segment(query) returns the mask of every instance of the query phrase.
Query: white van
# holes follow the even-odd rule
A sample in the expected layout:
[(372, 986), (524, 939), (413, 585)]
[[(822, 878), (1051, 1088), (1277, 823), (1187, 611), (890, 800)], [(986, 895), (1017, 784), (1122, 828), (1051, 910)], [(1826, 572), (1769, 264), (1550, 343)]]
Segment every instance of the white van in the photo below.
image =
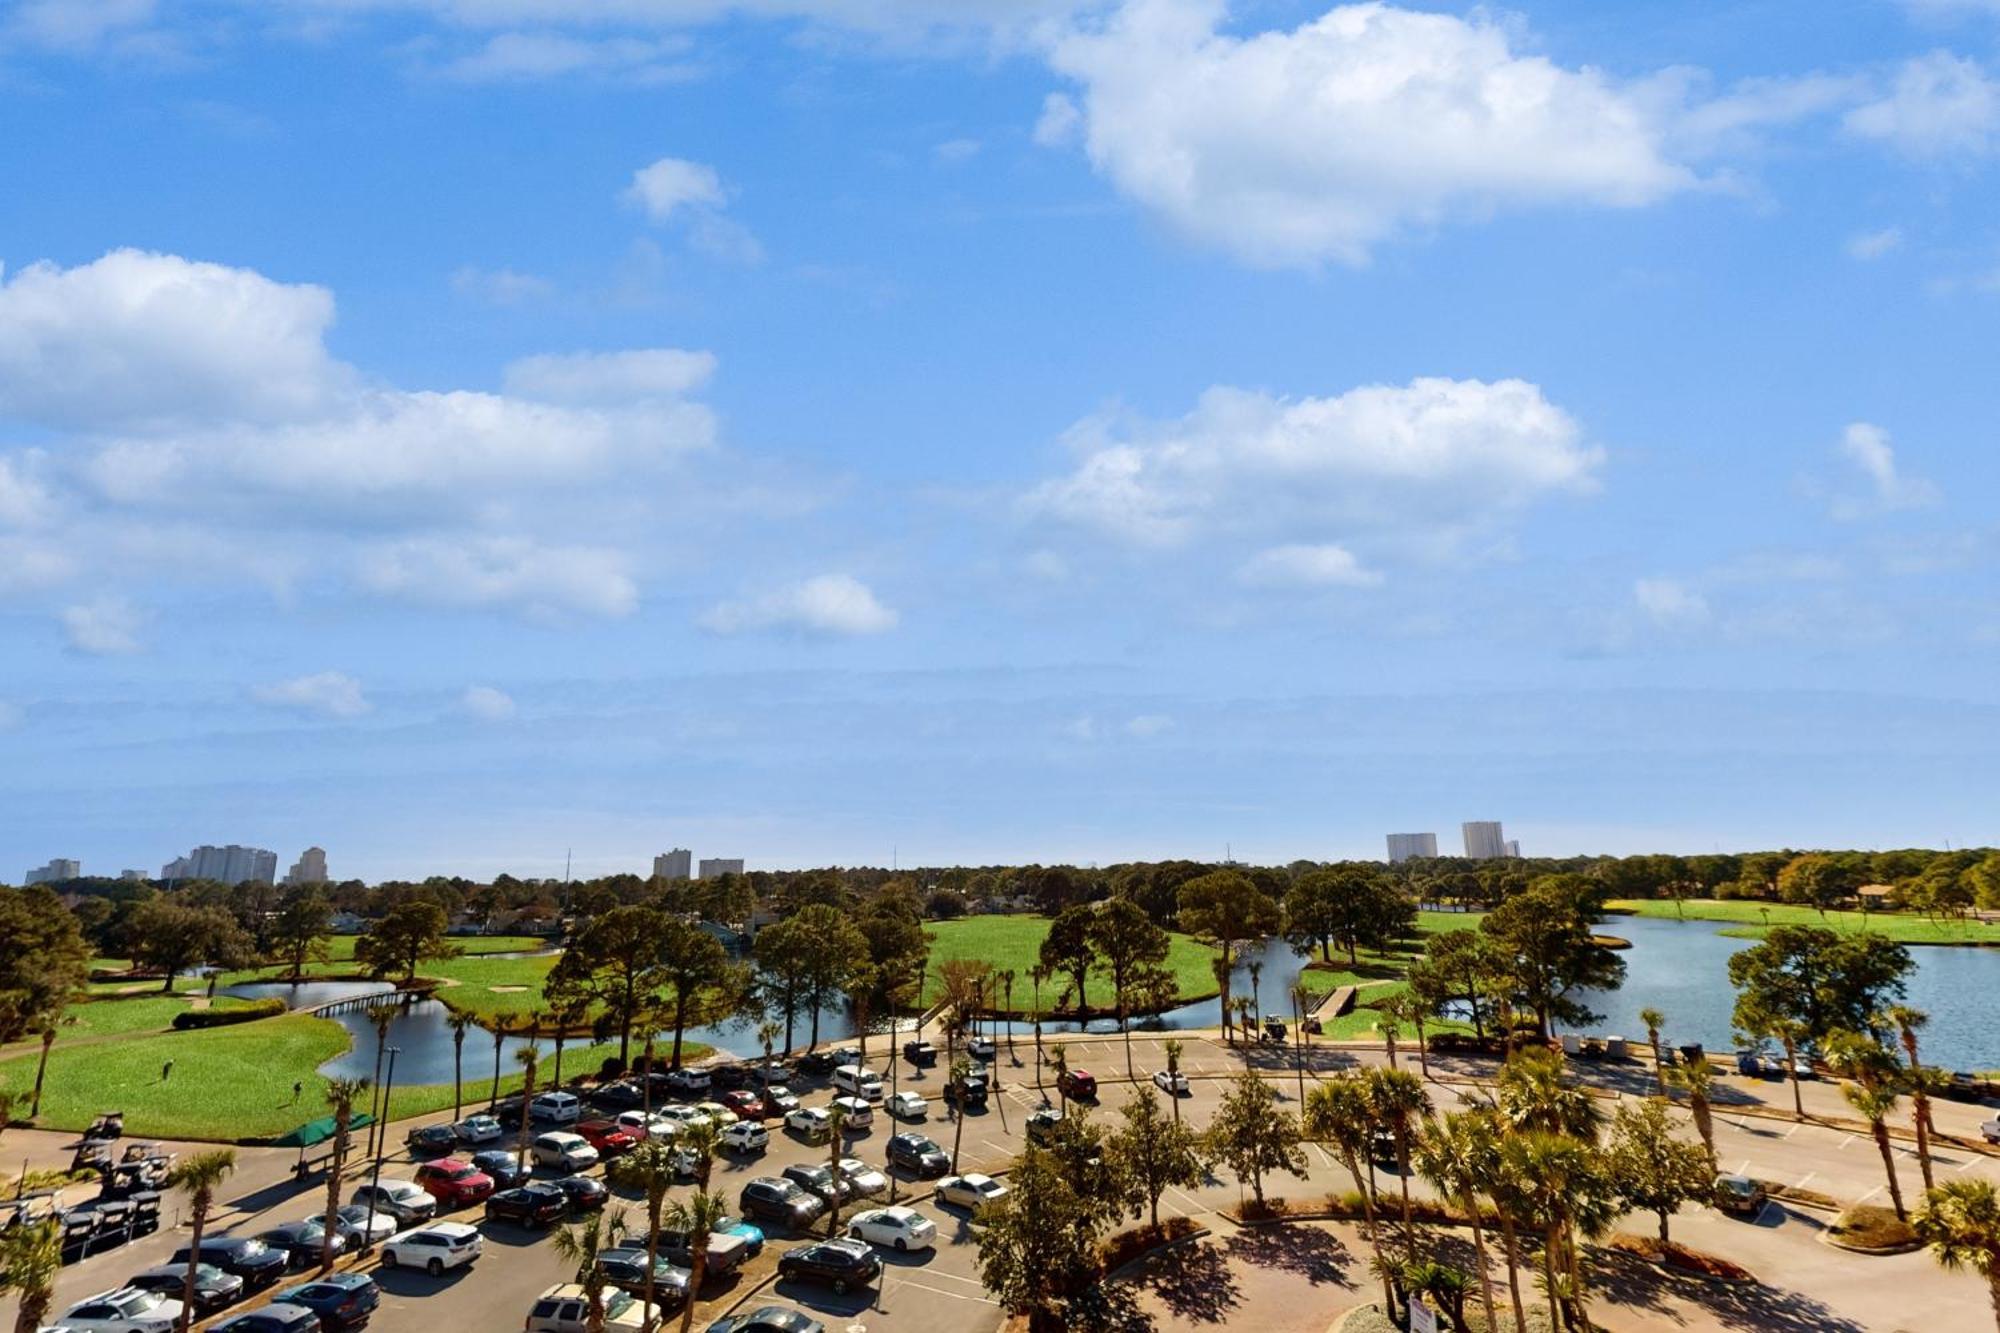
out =
[(536, 1120), (560, 1125), (574, 1123), (580, 1118), (582, 1103), (575, 1094), (564, 1091), (551, 1091), (537, 1095), (530, 1104), (530, 1114)]
[(832, 1080), (834, 1087), (843, 1092), (862, 1097), (871, 1102), (879, 1102), (885, 1094), (883, 1081), (878, 1073), (858, 1065), (849, 1064), (839, 1066), (833, 1071)]

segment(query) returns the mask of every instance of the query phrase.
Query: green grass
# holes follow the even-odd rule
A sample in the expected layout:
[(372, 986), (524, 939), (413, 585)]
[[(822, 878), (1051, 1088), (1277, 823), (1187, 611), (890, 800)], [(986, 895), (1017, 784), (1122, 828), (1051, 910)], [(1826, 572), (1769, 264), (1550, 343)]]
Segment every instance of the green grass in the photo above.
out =
[[(971, 958), (990, 963), (996, 972), (1011, 970), (1017, 973), (1012, 1004), (1023, 1013), (1033, 1004), (1033, 987), (1027, 976), (1038, 960), (1038, 951), (1049, 930), (1049, 918), (1039, 916), (987, 915), (933, 923), (925, 928), (932, 942), (923, 1003), (928, 1006), (942, 997), (941, 965), (948, 960)], [(1174, 973), (1182, 1002), (1214, 995), (1217, 989), (1210, 963), (1216, 951), (1186, 935), (1173, 932), (1166, 966)], [(1094, 970), (1087, 977), (1087, 1003), (1094, 1009), (1109, 1010), (1114, 1003), (1109, 979)], [(1069, 984), (1066, 978), (1043, 983), (1041, 1001), (1045, 1008), (1053, 1005), (1063, 985)]]
[[(489, 958), (467, 957), (426, 963), (418, 970), (423, 977), (441, 978), (456, 983), (442, 988), (437, 995), (453, 1008), (470, 1012), (484, 1020), (522, 1015), (533, 1009), (546, 1009), (541, 987), (556, 963), (556, 955), (527, 958)], [(525, 987), (525, 990), (496, 990), (495, 987)]]
[[(1703, 920), (1738, 924), (1719, 933), (1736, 938), (1762, 938), (1771, 926), (1810, 925), (1854, 934), (1865, 930), (1907, 944), (2000, 944), (2000, 927), (1966, 919), (1937, 921), (1911, 913), (1830, 911), (1823, 914), (1806, 906), (1736, 900), (1687, 900), (1678, 907), (1672, 900), (1614, 900), (1606, 906), (1646, 918)], [(1616, 932), (1614, 921), (1604, 928)]]

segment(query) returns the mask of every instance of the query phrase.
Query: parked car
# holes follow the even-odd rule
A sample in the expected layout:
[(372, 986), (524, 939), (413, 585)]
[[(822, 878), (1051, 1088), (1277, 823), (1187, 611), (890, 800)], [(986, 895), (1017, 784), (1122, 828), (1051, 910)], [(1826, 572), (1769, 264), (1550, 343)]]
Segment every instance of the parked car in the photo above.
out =
[(1794, 1058), (1791, 1066), (1794, 1077), (1800, 1081), (1814, 1081), (1818, 1076), (1814, 1056), (1809, 1052), (1798, 1052)]
[(580, 1213), (603, 1207), (608, 1200), (609, 1194), (608, 1187), (601, 1181), (593, 1177), (573, 1173), (548, 1183), (564, 1192), (573, 1213)]
[[(589, 1326), (589, 1303), (583, 1287), (575, 1283), (565, 1283), (546, 1289), (532, 1307), (524, 1325), (525, 1333), (584, 1333)], [(604, 1328), (607, 1333), (644, 1333), (653, 1326), (646, 1323), (642, 1303), (625, 1291), (613, 1290), (603, 1295)]]
[[(319, 1262), (326, 1242), (326, 1229), (322, 1219), (314, 1218), (277, 1225), (258, 1233), (257, 1238), (285, 1256), (288, 1269), (295, 1270), (315, 1265)], [(348, 1237), (337, 1231), (333, 1238), (332, 1252), (337, 1256), (346, 1252), (350, 1248)]]
[[(246, 1286), (243, 1278), (206, 1263), (197, 1263), (195, 1274), (194, 1307), (197, 1317), (205, 1317), (227, 1307), (242, 1298)], [(154, 1292), (179, 1300), (185, 1290), (187, 1267), (183, 1264), (156, 1266), (127, 1278), (126, 1286)]]
[(751, 1068), (750, 1081), (754, 1084), (770, 1087), (786, 1084), (789, 1080), (791, 1071), (787, 1064), (780, 1060), (772, 1060)]
[(776, 1305), (767, 1305), (747, 1313), (726, 1316), (715, 1321), (708, 1326), (706, 1333), (827, 1333), (826, 1325), (821, 1321), (799, 1311)]
[[(243, 1278), (248, 1288), (260, 1288), (276, 1281), (286, 1272), (287, 1256), (253, 1236), (204, 1236), (199, 1249), (198, 1260)], [(189, 1247), (181, 1246), (170, 1258), (169, 1263), (185, 1269), (190, 1257)]]
[(784, 1119), (785, 1128), (801, 1135), (809, 1142), (825, 1142), (832, 1136), (832, 1119), (824, 1108), (814, 1107), (799, 1107), (788, 1114)]
[(770, 1137), (768, 1129), (760, 1122), (755, 1120), (743, 1120), (728, 1127), (720, 1137), (721, 1148), (735, 1153), (749, 1155), (763, 1152), (767, 1149)]
[(904, 1043), (902, 1053), (905, 1060), (919, 1067), (929, 1067), (936, 1064), (938, 1057), (938, 1051), (935, 1045), (927, 1040), (913, 1039)]
[(556, 1090), (539, 1094), (533, 1099), (528, 1112), (534, 1120), (557, 1125), (575, 1124), (582, 1116), (582, 1100), (574, 1094), (566, 1091)]
[(1067, 1116), (1056, 1108), (1044, 1108), (1034, 1112), (1026, 1120), (1025, 1131), (1028, 1141), (1038, 1145), (1046, 1144), (1061, 1130)]
[(73, 1305), (55, 1322), (56, 1326), (84, 1333), (171, 1333), (180, 1320), (184, 1309), (181, 1301), (147, 1288), (127, 1286), (97, 1294)]
[(739, 1217), (729, 1216), (720, 1220), (715, 1228), (717, 1232), (738, 1236), (744, 1241), (746, 1258), (755, 1258), (763, 1249), (766, 1239), (763, 1230)]
[(636, 1140), (643, 1141), (653, 1138), (673, 1138), (680, 1130), (679, 1122), (663, 1117), (656, 1111), (649, 1113), (642, 1110), (629, 1110), (618, 1114), (614, 1121), (620, 1129)]
[(546, 1227), (564, 1219), (570, 1211), (569, 1198), (565, 1192), (551, 1185), (533, 1183), (496, 1193), (486, 1201), (485, 1216), (491, 1220), (502, 1220), (533, 1228)]
[(950, 1167), (950, 1158), (939, 1145), (926, 1136), (912, 1133), (900, 1133), (889, 1138), (887, 1149), (888, 1159), (893, 1166), (900, 1167), (921, 1178), (931, 1178), (945, 1175)]
[(847, 1157), (839, 1159), (835, 1165), (854, 1197), (866, 1199), (887, 1192), (889, 1185), (888, 1178), (881, 1170), (855, 1158)]
[(1735, 1055), (1735, 1064), (1738, 1075), (1761, 1078), (1765, 1071), (1765, 1059), (1760, 1053), (1753, 1051), (1737, 1051)]
[(891, 1117), (900, 1120), (927, 1120), (929, 1104), (926, 1098), (919, 1093), (908, 1091), (899, 1091), (888, 1098), (885, 1103), (885, 1108)]
[(942, 1203), (954, 1205), (976, 1213), (985, 1206), (998, 1200), (1006, 1195), (1007, 1189), (1003, 1183), (983, 1174), (970, 1173), (960, 1176), (948, 1176), (938, 1181), (934, 1196)]
[(854, 1191), (845, 1181), (839, 1178), (829, 1166), (822, 1164), (797, 1163), (784, 1167), (781, 1176), (818, 1196), (831, 1205), (844, 1203), (853, 1197)]
[(1757, 1181), (1746, 1176), (1725, 1173), (1717, 1176), (1714, 1182), (1714, 1197), (1716, 1206), (1724, 1212), (1754, 1217), (1760, 1213), (1766, 1200), (1765, 1190)]
[[(599, 1252), (598, 1267), (607, 1285), (619, 1291), (643, 1298), (646, 1289), (648, 1257), (645, 1247), (621, 1246)], [(678, 1310), (688, 1299), (691, 1273), (688, 1269), (677, 1265), (662, 1254), (652, 1263), (653, 1303), (657, 1309)]]
[(504, 1135), (504, 1129), (497, 1118), (489, 1114), (480, 1113), (469, 1116), (453, 1125), (452, 1127), (460, 1142), (468, 1146), (479, 1146), (498, 1141)]
[(1191, 1091), (1190, 1083), (1186, 1074), (1177, 1070), (1172, 1071), (1161, 1069), (1154, 1072), (1152, 1080), (1156, 1087), (1172, 1096), (1190, 1095)]
[(354, 1328), (366, 1322), (379, 1305), (380, 1293), (377, 1284), (366, 1274), (346, 1272), (329, 1274), (321, 1278), (279, 1292), (274, 1299), (278, 1303), (303, 1307), (317, 1314), (321, 1328), (331, 1333)]
[(950, 1104), (968, 1107), (983, 1107), (988, 1101), (988, 1089), (985, 1079), (976, 1075), (970, 1075), (952, 1080), (946, 1083), (943, 1094), (945, 1101)]
[(2000, 1118), (1985, 1120), (1980, 1124), (1979, 1129), (1983, 1140), (1990, 1144), (2000, 1144)]
[(451, 1125), (431, 1125), (411, 1129), (405, 1136), (406, 1147), (415, 1157), (436, 1157), (450, 1154), (456, 1150), (460, 1141)]
[(448, 1269), (472, 1265), (483, 1253), (483, 1237), (474, 1227), (462, 1223), (446, 1221), (402, 1232), (384, 1244), (381, 1261), (383, 1268), (409, 1267), (422, 1268), (433, 1276), (438, 1276)]
[(1058, 1077), (1058, 1087), (1071, 1100), (1095, 1100), (1098, 1092), (1097, 1080), (1088, 1071), (1080, 1069), (1064, 1070)]
[(834, 1087), (841, 1091), (872, 1103), (881, 1101), (886, 1093), (882, 1077), (871, 1069), (855, 1064), (842, 1064), (833, 1071), (832, 1080)]
[(596, 1118), (579, 1122), (575, 1130), (601, 1157), (607, 1159), (619, 1156), (635, 1147), (641, 1140), (610, 1119)]
[(416, 1183), (438, 1200), (441, 1209), (453, 1209), (479, 1203), (494, 1192), (494, 1180), (467, 1160), (453, 1157), (419, 1165), (414, 1174)]
[(893, 1206), (857, 1212), (850, 1220), (847, 1233), (850, 1237), (899, 1252), (928, 1250), (934, 1248), (937, 1230), (935, 1222), (905, 1206)]
[(386, 1239), (402, 1228), (401, 1224), (391, 1215), (360, 1204), (348, 1204), (339, 1208), (337, 1216), (341, 1223), (364, 1244), (373, 1244)]
[(828, 1240), (801, 1246), (788, 1251), (779, 1258), (778, 1278), (820, 1282), (829, 1286), (838, 1295), (871, 1282), (881, 1273), (881, 1263), (867, 1243), (853, 1240)]
[(600, 1157), (598, 1150), (579, 1134), (563, 1131), (555, 1131), (539, 1135), (531, 1142), (531, 1151), (537, 1166), (546, 1166), (566, 1173), (573, 1173), (596, 1163)]
[(321, 1326), (321, 1316), (316, 1312), (303, 1306), (279, 1303), (236, 1315), (212, 1326), (210, 1333), (316, 1333)]
[(763, 1117), (768, 1118), (778, 1118), (788, 1114), (799, 1107), (800, 1100), (787, 1085), (779, 1084), (765, 1087), (762, 1092), (763, 1106)]
[(726, 1127), (741, 1118), (737, 1113), (721, 1102), (705, 1100), (695, 1103), (694, 1109), (707, 1116), (711, 1122), (719, 1127)]
[(971, 1058), (983, 1061), (992, 1061), (997, 1056), (997, 1044), (989, 1038), (975, 1036), (968, 1041), (966, 1049)]
[(801, 1072), (810, 1076), (824, 1077), (830, 1074), (842, 1061), (832, 1051), (813, 1051), (806, 1054), (797, 1061), (797, 1067)]
[(591, 1095), (590, 1100), (597, 1106), (608, 1111), (619, 1111), (642, 1107), (645, 1103), (645, 1093), (642, 1087), (630, 1080), (620, 1080), (600, 1087)]
[(677, 1105), (659, 1108), (656, 1114), (660, 1119), (675, 1126), (674, 1133), (682, 1132), (688, 1128), (712, 1123), (710, 1117), (693, 1106)]
[(358, 1185), (350, 1194), (350, 1202), (387, 1214), (405, 1226), (430, 1220), (437, 1212), (437, 1199), (421, 1186), (406, 1180), (391, 1179)]
[(470, 1159), (473, 1165), (493, 1179), (496, 1189), (510, 1188), (532, 1177), (534, 1166), (532, 1156), (510, 1149), (490, 1149), (474, 1154)]
[(742, 1088), (723, 1093), (721, 1103), (739, 1118), (760, 1119), (764, 1117), (764, 1105), (762, 1096), (757, 1092)]
[(682, 1095), (688, 1095), (708, 1092), (712, 1088), (713, 1079), (706, 1070), (684, 1067), (671, 1070), (665, 1075), (665, 1085), (670, 1092)]
[(848, 1132), (872, 1126), (873, 1114), (873, 1107), (865, 1098), (851, 1095), (843, 1095), (832, 1098), (830, 1106), (839, 1108), (845, 1115), (845, 1125)]
[(760, 1177), (746, 1183), (739, 1197), (739, 1209), (748, 1218), (775, 1223), (794, 1230), (805, 1230), (826, 1211), (825, 1201), (789, 1180), (772, 1177)]
[[(734, 1272), (751, 1256), (749, 1242), (744, 1236), (721, 1230), (710, 1233), (706, 1248), (705, 1275), (717, 1277)], [(664, 1226), (656, 1235), (659, 1253), (671, 1259), (674, 1263), (691, 1269), (693, 1257), (690, 1233)]]

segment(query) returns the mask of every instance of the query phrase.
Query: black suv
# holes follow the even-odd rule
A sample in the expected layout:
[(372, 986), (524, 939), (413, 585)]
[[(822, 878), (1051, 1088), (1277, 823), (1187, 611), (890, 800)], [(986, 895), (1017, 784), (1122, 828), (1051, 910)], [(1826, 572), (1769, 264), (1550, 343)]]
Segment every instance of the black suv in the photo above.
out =
[(830, 1240), (802, 1246), (788, 1251), (779, 1258), (778, 1272), (780, 1279), (790, 1278), (816, 1281), (830, 1285), (836, 1294), (843, 1295), (851, 1288), (871, 1283), (881, 1272), (881, 1262), (866, 1243), (852, 1240)]
[(739, 1198), (740, 1210), (746, 1218), (771, 1222), (797, 1230), (806, 1229), (826, 1211), (825, 1201), (788, 1180), (766, 1177), (753, 1179), (744, 1187)]
[[(326, 1232), (322, 1221), (317, 1218), (283, 1224), (258, 1233), (257, 1239), (285, 1254), (289, 1267), (297, 1269), (313, 1266), (321, 1260)], [(331, 1251), (336, 1257), (351, 1248), (349, 1234), (336, 1232)]]
[[(243, 1278), (248, 1286), (261, 1287), (276, 1281), (285, 1274), (288, 1260), (285, 1253), (253, 1237), (218, 1236), (204, 1238), (200, 1244), (199, 1261)], [(185, 1269), (190, 1257), (189, 1247), (182, 1246), (176, 1251), (169, 1262)]]
[(974, 1075), (947, 1082), (944, 1091), (944, 1098), (947, 1102), (972, 1107), (983, 1107), (988, 1101), (988, 1087), (984, 1077)]
[(923, 1067), (935, 1065), (938, 1058), (938, 1050), (933, 1044), (925, 1040), (913, 1039), (904, 1043), (903, 1050), (904, 1058), (911, 1063)]
[[(197, 1316), (207, 1316), (236, 1302), (242, 1295), (245, 1285), (242, 1277), (205, 1263), (197, 1265), (194, 1303)], [(127, 1279), (125, 1285), (159, 1293), (177, 1300), (182, 1297), (187, 1273), (185, 1264), (161, 1266), (145, 1270)]]
[(826, 1165), (794, 1164), (784, 1168), (781, 1174), (784, 1179), (834, 1205), (849, 1201), (855, 1195), (851, 1184), (837, 1175)]
[(812, 1076), (825, 1076), (831, 1074), (839, 1063), (831, 1052), (817, 1051), (808, 1053), (798, 1059), (796, 1066), (801, 1073)]
[(925, 1136), (913, 1133), (899, 1133), (888, 1139), (887, 1156), (891, 1166), (900, 1167), (922, 1178), (940, 1177), (949, 1171), (950, 1159), (940, 1146)]
[(535, 1183), (501, 1191), (488, 1198), (485, 1205), (485, 1216), (489, 1219), (504, 1220), (528, 1227), (544, 1227), (552, 1225), (566, 1217), (569, 1211), (569, 1197), (564, 1191), (552, 1185)]

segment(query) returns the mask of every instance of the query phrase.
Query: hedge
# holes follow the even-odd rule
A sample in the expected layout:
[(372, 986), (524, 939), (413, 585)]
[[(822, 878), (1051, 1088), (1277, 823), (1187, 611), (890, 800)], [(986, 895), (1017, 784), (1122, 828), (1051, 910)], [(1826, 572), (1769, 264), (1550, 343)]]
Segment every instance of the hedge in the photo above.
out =
[(190, 1030), (230, 1025), (275, 1016), (286, 1012), (286, 1004), (278, 998), (269, 998), (226, 1009), (191, 1010), (175, 1015), (171, 1026), (176, 1030)]

